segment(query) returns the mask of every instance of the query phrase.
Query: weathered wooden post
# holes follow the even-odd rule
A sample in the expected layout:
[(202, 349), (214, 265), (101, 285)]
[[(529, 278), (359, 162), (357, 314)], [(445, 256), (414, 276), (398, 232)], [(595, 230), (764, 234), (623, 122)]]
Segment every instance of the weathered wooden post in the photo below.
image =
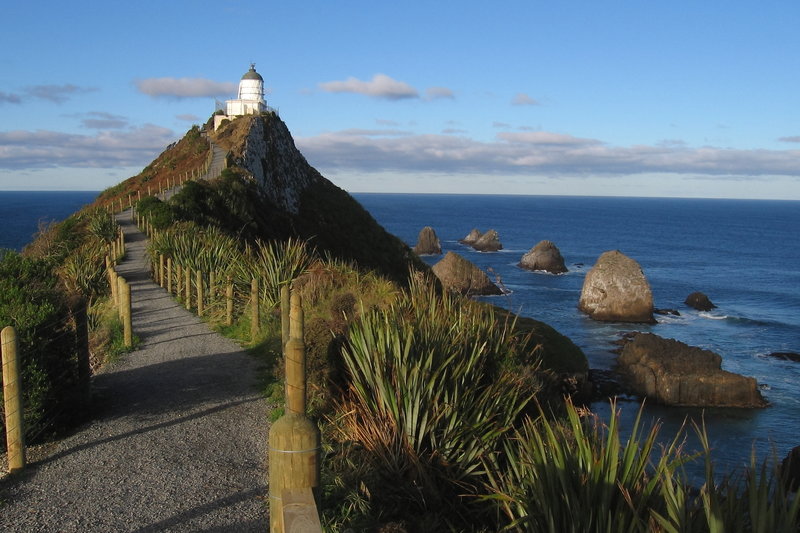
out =
[(184, 292), (185, 298), (185, 310), (191, 310), (191, 299), (192, 301), (191, 292), (191, 268), (187, 266), (184, 268), (185, 276), (185, 288)]
[(160, 287), (165, 288), (165, 259), (163, 254), (158, 253), (159, 261), (159, 283)]
[(110, 244), (111, 244), (111, 253), (112, 259), (115, 263), (116, 262), (119, 256), (117, 248), (117, 242), (116, 240), (112, 240)]
[(8, 464), (8, 471), (13, 474), (22, 470), (26, 464), (26, 455), (24, 437), (22, 401), (18, 348), (16, 330), (10, 326), (6, 326), (0, 333), (0, 343), (2, 355), (2, 373)]
[(148, 183), (148, 188), (147, 186), (148, 192), (148, 196), (151, 196), (151, 188), (149, 184)]
[(196, 291), (197, 293), (196, 297), (197, 303), (196, 301), (197, 313), (198, 317), (203, 317), (204, 307), (203, 280), (202, 270), (198, 269), (195, 274)]
[(281, 286), (280, 295), (281, 326), (282, 342), (282, 350), (285, 350), (286, 344), (290, 337), (290, 289), (288, 284), (286, 284)]
[(226, 289), (226, 326), (233, 326), (234, 291), (233, 282), (231, 276), (228, 276), (227, 280)]
[(141, 190), (137, 190), (137, 201), (140, 201), (141, 199)]
[(118, 276), (113, 266), (109, 270), (109, 283), (111, 288), (112, 298), (115, 306), (119, 306), (118, 281)]
[(167, 287), (168, 294), (172, 294), (172, 269), (173, 271), (172, 264), (172, 258), (167, 256), (166, 261)]
[(119, 282), (118, 291), (120, 295), (119, 308), (119, 313), (123, 326), (123, 335), (124, 345), (127, 347), (133, 347), (132, 332), (131, 307), (131, 291), (130, 286), (123, 276), (119, 276), (118, 281)]
[(285, 346), (284, 355), (286, 367), (286, 414), (272, 425), (269, 434), (269, 447), (270, 529), (271, 533), (282, 533), (284, 529), (283, 517), (284, 495), (295, 489), (311, 489), (314, 493), (318, 493), (320, 465), (319, 455), (320, 441), (319, 431), (316, 425), (305, 416), (306, 400), (305, 351), (303, 337), (303, 315), (300, 295), (298, 291), (293, 291), (291, 295), (290, 312), (290, 337)]
[(251, 329), (250, 327), (251, 340), (255, 340), (258, 334), (260, 322), (259, 309), (259, 286), (258, 279), (254, 278), (251, 281), (250, 301), (251, 311)]

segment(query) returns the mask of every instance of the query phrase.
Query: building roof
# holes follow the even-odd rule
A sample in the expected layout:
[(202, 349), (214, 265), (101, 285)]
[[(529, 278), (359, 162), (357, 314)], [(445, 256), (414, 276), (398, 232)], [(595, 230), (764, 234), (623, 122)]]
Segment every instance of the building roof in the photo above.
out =
[(254, 80), (263, 81), (262, 76), (255, 71), (255, 64), (251, 63), (250, 69), (242, 76), (242, 80)]

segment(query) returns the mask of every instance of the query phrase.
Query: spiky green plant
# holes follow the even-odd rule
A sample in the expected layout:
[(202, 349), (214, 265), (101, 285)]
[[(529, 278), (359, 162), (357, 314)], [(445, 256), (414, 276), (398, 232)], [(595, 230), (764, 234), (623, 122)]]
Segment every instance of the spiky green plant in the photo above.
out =
[(65, 288), (69, 294), (76, 294), (84, 297), (90, 306), (100, 296), (107, 292), (107, 282), (104, 259), (106, 254), (105, 243), (96, 237), (88, 239), (82, 246), (66, 257), (62, 265), (58, 268), (57, 272)]
[(243, 286), (249, 286), (251, 278), (260, 280), (261, 302), (268, 309), (272, 309), (280, 302), (280, 287), (291, 282), (306, 270), (313, 261), (313, 255), (305, 241), (291, 238), (285, 241), (257, 241), (255, 245), (246, 246), (242, 259), (235, 267), (234, 274), (238, 282)]
[(361, 451), (360, 467), (369, 484), (368, 491), (386, 513), (437, 513), (448, 527), (462, 527), (487, 509), (473, 497), (481, 491), (486, 480), (486, 456), (500, 452), (500, 444), (536, 395), (536, 382), (505, 370), (502, 364), (516, 348), (512, 324), (495, 321), (492, 313), (461, 298), (438, 294), (429, 283), (412, 282), (409, 292), (387, 310), (362, 311), (362, 318), (351, 325), (343, 354), (344, 364), (350, 376), (350, 388), (331, 422), (338, 428), (342, 442), (358, 442)]
[(89, 234), (97, 237), (110, 244), (116, 237), (119, 230), (119, 226), (114, 217), (106, 210), (98, 209), (88, 214), (88, 220), (87, 227)]

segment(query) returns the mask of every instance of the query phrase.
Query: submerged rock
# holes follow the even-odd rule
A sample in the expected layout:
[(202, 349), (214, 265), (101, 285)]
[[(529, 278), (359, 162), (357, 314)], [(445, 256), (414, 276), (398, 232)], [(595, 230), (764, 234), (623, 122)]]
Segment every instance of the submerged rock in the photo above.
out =
[(426, 226), (420, 231), (416, 245), (413, 249), (418, 255), (422, 255), (426, 254), (431, 255), (438, 255), (442, 253), (441, 245), (438, 237), (432, 227)]
[(465, 258), (453, 252), (448, 252), (445, 257), (432, 267), (433, 272), (447, 289), (469, 296), (476, 295), (498, 295), (503, 293), (488, 277), (481, 269)]
[(790, 352), (773, 352), (766, 355), (769, 357), (783, 360), (796, 362), (800, 362), (800, 353)]
[(712, 303), (708, 297), (708, 296), (701, 292), (692, 292), (686, 299), (684, 303), (689, 306), (699, 311), (709, 311), (717, 307), (717, 306)]
[(665, 339), (651, 333), (639, 333), (626, 343), (618, 359), (619, 369), (636, 393), (645, 396), (665, 405), (678, 406), (759, 408), (768, 405), (760, 393), (756, 379), (721, 370), (721, 356), (708, 350), (690, 346), (672, 339)]
[(653, 299), (650, 287), (638, 262), (617, 251), (607, 251), (602, 254), (585, 278), (578, 308), (595, 320), (644, 323), (656, 323), (653, 314)]
[(545, 271), (554, 274), (559, 274), (567, 272), (568, 270), (557, 246), (552, 242), (548, 240), (542, 240), (523, 256), (518, 266), (525, 269), (535, 271)]

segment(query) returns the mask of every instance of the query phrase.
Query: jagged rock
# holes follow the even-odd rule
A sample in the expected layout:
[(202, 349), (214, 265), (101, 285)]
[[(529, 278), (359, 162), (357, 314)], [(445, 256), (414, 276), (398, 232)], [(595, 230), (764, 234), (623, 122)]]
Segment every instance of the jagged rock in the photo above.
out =
[(490, 229), (485, 233), (475, 242), (471, 245), (475, 250), (483, 252), (492, 252), (502, 249), (502, 245), (500, 242), (498, 233), (494, 229)]
[(555, 244), (548, 240), (542, 240), (523, 256), (518, 266), (529, 270), (538, 271), (545, 271), (554, 274), (560, 274), (568, 271), (559, 250)]
[(655, 313), (653, 314), (666, 315), (677, 316), (681, 316), (680, 312), (679, 311), (675, 309), (665, 308), (655, 308), (653, 312)]
[(770, 357), (783, 360), (796, 362), (800, 362), (800, 353), (790, 352), (773, 352), (766, 355)]
[(442, 253), (441, 244), (433, 228), (429, 226), (426, 226), (420, 231), (417, 243), (413, 250), (419, 255), (427, 254), (432, 255), (438, 255)]
[(709, 311), (717, 307), (717, 306), (712, 303), (708, 297), (708, 296), (701, 292), (692, 292), (686, 299), (684, 303), (689, 306), (697, 310), (702, 311)]
[(781, 476), (785, 484), (786, 490), (792, 492), (797, 491), (800, 487), (800, 445), (791, 450), (783, 460), (780, 468)]
[(503, 292), (490, 280), (486, 274), (470, 261), (453, 252), (447, 252), (444, 258), (432, 267), (433, 272), (447, 289), (466, 295), (499, 295)]
[(665, 339), (650, 333), (639, 333), (626, 345), (618, 358), (619, 370), (628, 380), (635, 392), (663, 404), (677, 406), (730, 407), (753, 408), (766, 406), (755, 379), (721, 370), (721, 356), (708, 350), (690, 346), (672, 339)]
[(478, 241), (482, 235), (480, 231), (474, 228), (469, 232), (469, 234), (462, 239), (459, 240), (460, 244), (471, 245)]
[[(399, 239), (385, 231), (355, 199), (325, 178), (311, 166), (297, 148), (285, 123), (274, 112), (240, 117), (208, 136), (214, 143), (227, 151), (227, 167), (219, 180), (228, 180), (225, 215), (219, 222), (231, 233), (253, 240), (284, 240), (291, 237), (306, 240), (317, 250), (348, 261), (354, 261), (361, 267), (378, 271), (401, 283), (407, 280), (409, 268), (427, 270), (427, 266)], [(200, 183), (195, 189), (205, 187)]]
[(646, 323), (654, 323), (652, 292), (639, 263), (618, 251), (607, 251), (602, 254), (587, 274), (584, 281), (578, 308), (595, 320)]

